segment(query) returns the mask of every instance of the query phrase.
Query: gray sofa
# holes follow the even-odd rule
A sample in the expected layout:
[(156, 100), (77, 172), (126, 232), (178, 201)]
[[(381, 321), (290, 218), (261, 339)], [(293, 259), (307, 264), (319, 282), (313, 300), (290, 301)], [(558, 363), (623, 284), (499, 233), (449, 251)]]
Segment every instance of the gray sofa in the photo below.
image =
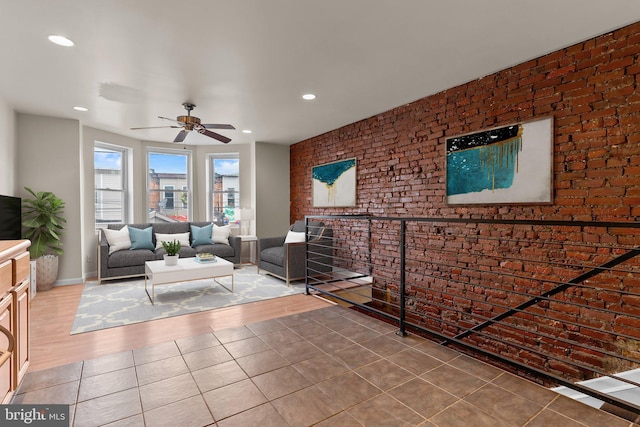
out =
[[(144, 276), (145, 272), (145, 261), (160, 260), (166, 252), (163, 248), (152, 250), (147, 249), (121, 250), (109, 254), (109, 246), (105, 234), (100, 230), (98, 242), (98, 281), (99, 285), (104, 280), (116, 279), (129, 277)], [(202, 245), (194, 247), (180, 247), (179, 257), (193, 257), (198, 253), (210, 253), (236, 264), (240, 264), (241, 250), (241, 238), (236, 236), (229, 236), (229, 245), (216, 243), (212, 245)], [(191, 232), (190, 225), (201, 227), (209, 225), (211, 222), (178, 222), (174, 223), (162, 223), (128, 224), (132, 228), (145, 229), (151, 226), (153, 231), (152, 235), (154, 246), (156, 242), (155, 233), (168, 234)], [(126, 224), (109, 224), (108, 229), (119, 230)]]
[[(258, 273), (262, 271), (286, 281), (288, 286), (292, 280), (304, 279), (306, 275), (306, 243), (284, 243), (287, 236), (263, 238), (258, 240)], [(310, 276), (318, 276), (332, 271), (333, 249), (332, 229), (326, 226), (321, 222), (310, 222), (307, 239), (309, 243), (309, 266)], [(288, 230), (296, 232), (305, 232), (305, 222), (298, 219)]]

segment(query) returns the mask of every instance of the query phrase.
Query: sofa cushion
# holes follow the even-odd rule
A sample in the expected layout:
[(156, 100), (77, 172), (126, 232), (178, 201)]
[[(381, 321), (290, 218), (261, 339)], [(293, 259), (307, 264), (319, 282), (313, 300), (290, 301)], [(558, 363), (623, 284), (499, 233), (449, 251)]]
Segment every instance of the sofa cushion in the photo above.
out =
[(156, 259), (154, 252), (148, 249), (136, 249), (132, 250), (115, 252), (108, 257), (108, 267), (111, 268), (138, 266), (143, 265), (147, 261), (152, 261)]
[(173, 223), (156, 223), (152, 224), (154, 233), (166, 234), (183, 233), (190, 231), (190, 224), (187, 222), (175, 222)]
[(104, 229), (105, 236), (109, 245), (109, 255), (116, 251), (127, 249), (131, 248), (131, 242), (129, 234), (128, 226), (126, 225), (119, 230)]
[(305, 242), (305, 232), (297, 232), (290, 230), (287, 234), (284, 242), (285, 244), (292, 243), (298, 243)]
[(175, 240), (179, 242), (181, 247), (190, 247), (189, 238), (189, 232), (185, 233), (163, 234), (159, 233), (155, 233), (155, 237), (156, 243), (155, 249), (163, 248), (163, 242), (171, 242)]
[(230, 228), (229, 225), (222, 226), (218, 226), (214, 224), (212, 231), (212, 239), (213, 243), (217, 243), (229, 245)]
[(143, 230), (132, 227), (129, 227), (129, 232), (131, 240), (131, 250), (142, 249), (148, 249), (153, 250), (154, 248), (152, 237), (152, 227), (148, 227)]
[(191, 246), (194, 247), (201, 245), (213, 245), (212, 237), (212, 233), (213, 223), (203, 227), (196, 226), (192, 224), (191, 227), (191, 237), (192, 241)]
[(149, 223), (120, 224), (110, 223), (106, 225), (108, 229), (116, 230), (120, 230), (123, 226), (127, 225), (128, 227), (132, 227), (140, 229), (144, 229), (149, 227), (152, 225)]
[(188, 224), (200, 227), (204, 227), (209, 225), (212, 224), (212, 221), (206, 221), (202, 222), (194, 221), (195, 222), (191, 222)]
[(229, 245), (221, 244), (214, 244), (210, 245), (200, 245), (195, 248), (197, 253), (210, 253), (220, 257), (232, 257), (235, 255), (235, 251), (233, 247)]
[(280, 266), (284, 266), (286, 257), (285, 256), (285, 249), (284, 245), (279, 247), (273, 247), (262, 250), (260, 254), (260, 260), (263, 261)]

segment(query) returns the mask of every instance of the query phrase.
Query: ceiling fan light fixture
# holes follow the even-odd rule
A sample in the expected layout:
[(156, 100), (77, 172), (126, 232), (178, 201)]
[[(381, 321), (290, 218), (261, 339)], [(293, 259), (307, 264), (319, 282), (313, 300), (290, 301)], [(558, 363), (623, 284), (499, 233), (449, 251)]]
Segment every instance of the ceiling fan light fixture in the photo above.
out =
[(182, 103), (183, 106), (187, 112), (187, 115), (178, 116), (176, 119), (160, 116), (158, 118), (172, 122), (172, 125), (164, 126), (138, 127), (132, 127), (131, 130), (135, 130), (157, 128), (182, 128), (182, 129), (173, 141), (175, 143), (184, 141), (188, 132), (193, 131), (203, 135), (217, 140), (223, 143), (228, 143), (232, 140), (225, 136), (209, 130), (210, 129), (228, 129), (233, 130), (237, 129), (233, 125), (227, 124), (202, 124), (200, 118), (191, 115), (191, 111), (195, 108), (195, 105), (190, 103)]
[(77, 111), (86, 112), (88, 111), (88, 108), (80, 106), (74, 106), (73, 109)]
[(248, 129), (245, 129), (241, 131), (243, 132), (241, 133), (250, 134), (252, 133), (252, 131)]
[(58, 46), (70, 47), (74, 46), (74, 42), (71, 40), (63, 36), (59, 35), (48, 35), (48, 40), (55, 44), (60, 45)]
[(312, 100), (316, 99), (316, 95), (311, 93), (309, 93), (302, 95), (302, 97), (305, 100)]

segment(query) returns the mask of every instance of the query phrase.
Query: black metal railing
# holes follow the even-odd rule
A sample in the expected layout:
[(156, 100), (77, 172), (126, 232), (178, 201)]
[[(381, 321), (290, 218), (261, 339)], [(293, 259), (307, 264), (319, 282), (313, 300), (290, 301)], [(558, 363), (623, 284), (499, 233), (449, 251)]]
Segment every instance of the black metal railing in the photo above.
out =
[(398, 325), (400, 335), (408, 330), (427, 335), (447, 345), (493, 362), (546, 385), (564, 385), (627, 410), (640, 413), (640, 407), (576, 383), (605, 375), (640, 388), (638, 383), (615, 375), (640, 366), (640, 223), (579, 221), (377, 217), (364, 215), (306, 216), (306, 221), (321, 221), (333, 231), (329, 243), (307, 245), (307, 293), (319, 294), (350, 305)]

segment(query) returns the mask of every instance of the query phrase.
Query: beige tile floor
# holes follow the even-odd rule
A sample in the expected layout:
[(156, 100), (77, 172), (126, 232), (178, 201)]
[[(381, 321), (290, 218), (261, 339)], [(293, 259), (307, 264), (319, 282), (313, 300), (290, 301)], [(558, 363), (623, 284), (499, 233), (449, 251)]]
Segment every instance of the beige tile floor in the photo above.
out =
[(395, 327), (343, 307), (330, 307), (313, 311), (167, 342), (149, 347), (109, 355), (27, 374), (12, 403), (69, 404), (74, 426), (216, 426), (220, 427), (353, 426), (475, 426), (528, 426), (632, 426), (630, 422), (579, 403), (496, 368), (416, 336), (398, 337)]

